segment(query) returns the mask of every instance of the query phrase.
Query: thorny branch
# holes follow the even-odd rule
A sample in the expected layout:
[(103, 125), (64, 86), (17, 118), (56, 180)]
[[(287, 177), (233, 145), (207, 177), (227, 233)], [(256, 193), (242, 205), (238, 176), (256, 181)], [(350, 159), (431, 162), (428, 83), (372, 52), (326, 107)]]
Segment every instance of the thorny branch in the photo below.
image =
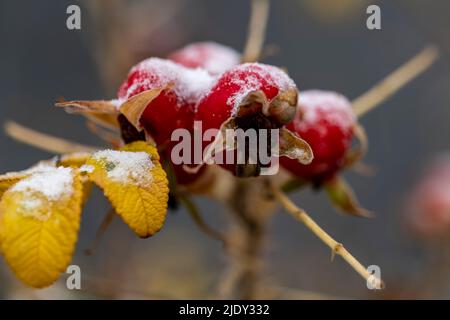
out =
[(298, 207), (284, 194), (277, 188), (272, 186), (271, 189), (273, 195), (286, 210), (289, 213), (296, 219), (301, 222), (329, 247), (332, 249), (332, 257), (339, 255), (359, 274), (367, 281), (372, 284), (374, 288), (383, 288), (384, 284), (380, 279), (368, 272), (366, 268), (349, 252), (345, 249), (343, 245), (335, 240), (326, 232), (302, 209)]

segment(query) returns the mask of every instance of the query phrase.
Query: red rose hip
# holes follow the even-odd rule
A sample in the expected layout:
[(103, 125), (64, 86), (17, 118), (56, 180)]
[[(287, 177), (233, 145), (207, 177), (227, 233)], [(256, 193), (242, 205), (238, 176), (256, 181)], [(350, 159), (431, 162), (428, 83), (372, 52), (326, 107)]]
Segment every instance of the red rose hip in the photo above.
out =
[(286, 126), (310, 144), (314, 154), (314, 159), (309, 165), (301, 165), (297, 162), (287, 158), (280, 158), (281, 165), (299, 178), (319, 183), (334, 176), (337, 171), (343, 167), (345, 156), (350, 147), (354, 135), (354, 131), (356, 120), (352, 110), (350, 101), (343, 96), (335, 92), (314, 90), (300, 92), (297, 112), (293, 121)]
[(200, 68), (204, 69), (213, 75), (219, 75), (237, 65), (240, 63), (241, 56), (238, 52), (231, 48), (214, 42), (197, 42), (186, 46), (174, 52), (168, 56), (168, 59), (189, 68)]
[[(118, 94), (119, 100), (128, 100), (140, 94), (148, 94), (147, 99), (144, 97), (140, 100), (135, 99), (132, 109), (122, 105), (121, 109), (130, 121), (138, 127), (142, 127), (151, 138), (156, 142), (159, 147), (169, 143), (172, 132), (178, 128), (193, 129), (194, 108), (198, 100), (209, 90), (213, 83), (213, 79), (206, 71), (198, 69), (188, 69), (171, 61), (155, 58), (151, 58), (141, 62), (132, 68), (127, 78), (120, 87)], [(135, 113), (138, 108), (139, 112)]]
[[(247, 63), (235, 67), (223, 74), (208, 94), (199, 102), (195, 120), (201, 121), (203, 130), (214, 128), (219, 130), (223, 138), (225, 129), (276, 129), (281, 128), (280, 140), (289, 136), (289, 143), (280, 141), (280, 155), (294, 156), (299, 162), (308, 163), (312, 160), (312, 155), (309, 147), (304, 141), (288, 132), (283, 126), (291, 121), (295, 114), (297, 102), (297, 88), (293, 80), (282, 70), (273, 66), (256, 63)], [(217, 137), (215, 143), (219, 143)], [(230, 168), (229, 164), (226, 168)]]

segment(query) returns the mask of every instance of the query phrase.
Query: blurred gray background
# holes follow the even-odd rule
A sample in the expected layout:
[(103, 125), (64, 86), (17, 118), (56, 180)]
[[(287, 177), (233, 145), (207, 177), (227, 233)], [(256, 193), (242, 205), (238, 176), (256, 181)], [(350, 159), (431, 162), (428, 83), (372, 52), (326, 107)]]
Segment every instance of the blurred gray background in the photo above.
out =
[[(450, 2), (445, 0), (338, 1), (328, 0), (277, 0), (272, 3), (266, 43), (280, 47), (278, 53), (263, 61), (286, 68), (301, 89), (328, 89), (341, 92), (352, 100), (431, 42), (441, 47), (442, 57), (431, 69), (361, 120), (369, 135), (370, 149), (365, 162), (377, 168), (376, 176), (365, 177), (349, 171), (345, 174), (364, 206), (377, 214), (375, 219), (358, 219), (337, 214), (323, 194), (307, 190), (293, 194), (294, 200), (314, 216), (318, 222), (365, 264), (378, 264), (388, 287), (384, 293), (370, 293), (361, 278), (339, 258), (330, 264), (330, 251), (305, 228), (280, 211), (271, 221), (270, 242), (266, 249), (267, 277), (280, 286), (292, 289), (293, 296), (304, 291), (346, 298), (395, 298), (399, 291), (414, 295), (414, 290), (429, 276), (425, 270), (430, 249), (415, 241), (406, 231), (400, 215), (408, 191), (428, 161), (436, 154), (450, 149), (450, 71), (449, 58)], [(35, 129), (88, 144), (102, 144), (85, 128), (83, 118), (53, 108), (53, 103), (60, 97), (86, 99), (114, 98), (116, 88), (132, 64), (147, 56), (162, 56), (192, 41), (213, 40), (242, 50), (245, 41), (249, 11), (249, 2), (241, 0), (126, 1), (127, 20), (124, 11), (108, 16), (113, 1), (2, 0), (0, 5), (0, 118), (2, 122), (11, 119)], [(70, 292), (64, 289), (64, 279), (50, 289), (38, 291), (25, 288), (12, 275), (0, 257), (0, 298), (202, 298), (211, 296), (216, 282), (226, 263), (221, 246), (198, 231), (183, 209), (169, 213), (165, 228), (154, 237), (146, 240), (137, 239), (118, 218), (105, 235), (95, 256), (86, 256), (83, 251), (92, 243), (96, 230), (109, 207), (102, 195), (96, 191), (84, 211), (79, 241), (73, 263), (80, 265), (87, 280), (81, 292)], [(52, 155), (15, 142), (0, 131), (0, 172), (23, 169)], [(202, 212), (214, 227), (226, 229), (225, 210), (211, 201), (199, 200)], [(66, 9), (69, 4), (80, 4), (82, 11), (82, 30), (72, 32), (66, 28)], [(382, 9), (382, 31), (369, 31), (366, 27), (366, 6), (377, 3)], [(131, 61), (125, 59), (121, 66), (101, 65), (121, 50), (132, 55)], [(450, 285), (450, 275), (444, 272), (438, 282)], [(436, 296), (448, 297), (444, 289)], [(113, 45), (104, 44), (111, 36)]]

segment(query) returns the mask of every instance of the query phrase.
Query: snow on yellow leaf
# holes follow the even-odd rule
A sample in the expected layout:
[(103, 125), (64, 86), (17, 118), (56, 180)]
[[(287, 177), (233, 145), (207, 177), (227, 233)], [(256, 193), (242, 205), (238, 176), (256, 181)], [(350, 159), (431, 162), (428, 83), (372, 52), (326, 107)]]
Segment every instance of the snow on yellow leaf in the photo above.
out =
[(167, 211), (168, 194), (169, 190), (166, 174), (159, 162), (159, 156), (156, 148), (143, 141), (138, 141), (127, 145), (118, 151), (108, 150), (95, 152), (85, 165), (92, 168), (89, 174), (92, 181), (102, 188), (106, 196), (110, 201), (116, 211), (130, 228), (140, 237), (145, 238), (151, 236), (160, 230), (164, 223)]
[(21, 281), (30, 286), (37, 288), (49, 286), (59, 278), (60, 274), (64, 272), (70, 262), (77, 238), (79, 228), (82, 202), (82, 185), (79, 174), (72, 168), (54, 167), (41, 172), (36, 172), (18, 182), (5, 193), (0, 203), (0, 245), (7, 263)]
[(54, 167), (54, 163), (51, 161), (42, 161), (36, 165), (26, 170), (15, 172), (11, 172), (1, 175), (0, 176), (0, 199), (5, 192), (11, 187), (18, 182), (34, 173), (38, 172), (42, 172)]

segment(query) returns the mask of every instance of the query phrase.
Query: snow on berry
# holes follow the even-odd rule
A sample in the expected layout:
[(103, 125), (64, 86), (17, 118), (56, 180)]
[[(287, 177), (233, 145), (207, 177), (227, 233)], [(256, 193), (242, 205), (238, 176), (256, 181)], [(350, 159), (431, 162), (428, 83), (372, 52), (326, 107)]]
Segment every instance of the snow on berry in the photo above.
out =
[[(274, 129), (281, 128), (280, 143), (280, 155), (291, 157), (295, 155), (300, 163), (309, 163), (312, 158), (312, 153), (308, 145), (301, 139), (288, 132), (283, 126), (291, 121), (295, 114), (297, 102), (297, 88), (293, 80), (282, 70), (273, 66), (257, 63), (246, 63), (235, 67), (223, 74), (209, 93), (199, 102), (195, 119), (201, 122), (204, 130), (213, 128), (222, 131), (210, 147), (210, 150), (222, 144), (225, 129)], [(259, 165), (244, 164), (244, 166), (228, 165), (221, 166), (235, 173), (241, 172), (245, 175), (259, 175)], [(289, 141), (282, 141), (285, 137)], [(243, 153), (245, 150), (236, 150)], [(204, 148), (208, 147), (204, 142)]]
[(204, 128), (219, 128), (227, 120), (231, 117), (239, 117), (242, 115), (256, 115), (256, 113), (268, 118), (271, 127), (279, 127), (291, 120), (295, 112), (295, 107), (297, 100), (297, 89), (295, 83), (285, 72), (278, 68), (273, 66), (257, 63), (246, 63), (237, 66), (223, 74), (207, 96), (199, 103), (198, 108), (197, 119), (203, 122)]
[(353, 114), (350, 101), (343, 96), (335, 92), (314, 90), (300, 92), (297, 113), (293, 121), (286, 126), (290, 130), (308, 142), (312, 149), (314, 154), (314, 160), (308, 165), (301, 165), (297, 162), (287, 158), (280, 159), (282, 165), (291, 172), (301, 178), (318, 182), (331, 177), (343, 166), (345, 153), (349, 150), (354, 133), (354, 128), (356, 120)]
[(100, 162), (104, 163), (109, 178), (112, 180), (122, 184), (127, 184), (132, 183), (144, 187), (151, 185), (151, 170), (154, 166), (149, 154), (145, 152), (132, 152), (111, 150), (97, 151), (93, 156), (94, 159)]
[(238, 52), (231, 48), (214, 42), (200, 42), (196, 43), (193, 43), (182, 48), (172, 53), (168, 57), (168, 59), (185, 66), (189, 68), (200, 68), (204, 69), (213, 75), (219, 75), (235, 66), (239, 64), (241, 57)]
[(172, 133), (175, 129), (180, 128), (191, 130), (193, 126), (194, 108), (196, 104), (210, 89), (214, 83), (214, 79), (207, 71), (200, 69), (189, 69), (171, 61), (157, 58), (151, 58), (141, 62), (132, 68), (127, 78), (120, 87), (118, 94), (119, 99), (127, 100), (145, 92), (150, 93), (148, 99), (137, 100), (138, 106), (134, 105), (130, 108), (130, 102), (123, 104), (121, 110), (133, 124), (139, 128), (142, 126), (160, 147), (169, 142)]
[(178, 64), (168, 60), (157, 58), (149, 58), (139, 63), (131, 69), (126, 80), (121, 86), (118, 93), (119, 99), (127, 99), (143, 91), (158, 88), (166, 88), (171, 85), (173, 85), (172, 89), (179, 100), (180, 104), (187, 103), (196, 103), (201, 97), (207, 93), (213, 84), (214, 78), (207, 72), (199, 68), (193, 69), (186, 68)]

